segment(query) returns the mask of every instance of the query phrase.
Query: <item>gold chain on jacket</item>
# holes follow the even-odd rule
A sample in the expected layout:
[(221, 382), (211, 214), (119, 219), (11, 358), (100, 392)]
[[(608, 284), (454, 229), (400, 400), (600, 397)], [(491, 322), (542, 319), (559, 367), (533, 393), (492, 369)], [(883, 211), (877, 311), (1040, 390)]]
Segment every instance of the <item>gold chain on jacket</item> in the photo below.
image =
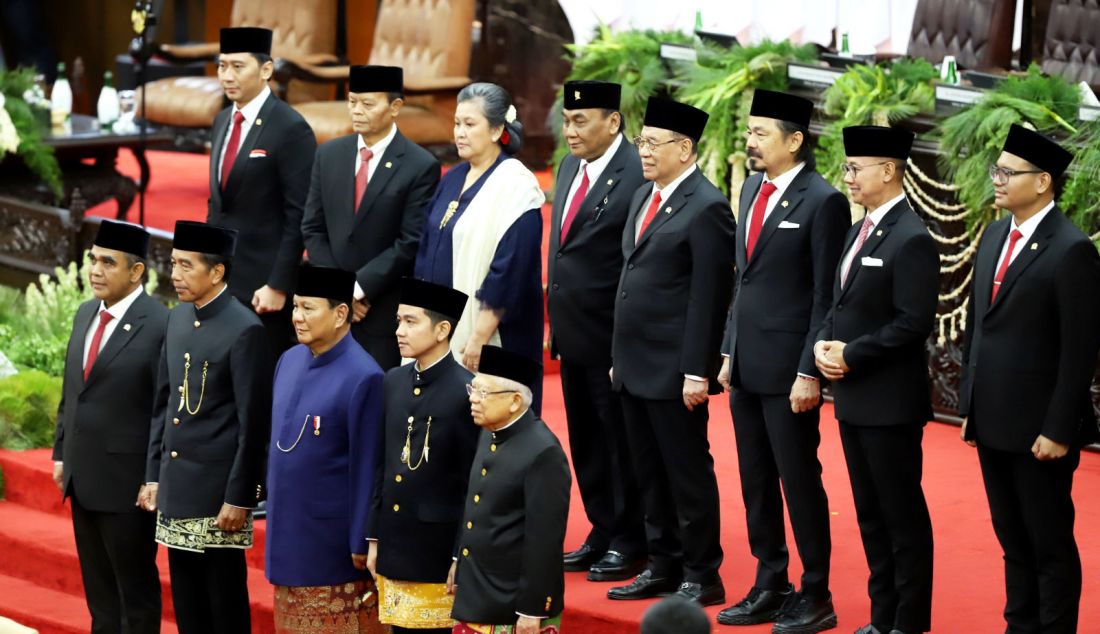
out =
[(430, 415), (427, 420), (426, 434), (420, 458), (415, 466), (411, 463), (411, 434), (413, 430), (413, 422), (410, 421), (407, 428), (407, 434), (405, 444), (401, 453), (400, 462), (407, 465), (410, 471), (414, 471), (418, 469), (422, 463), (429, 461), (429, 452), (430, 432), (432, 420)]
[(188, 413), (193, 416), (197, 414), (200, 410), (204, 396), (208, 367), (208, 361), (204, 361), (202, 371), (200, 394), (198, 403), (192, 411), (189, 397), (190, 393), (189, 386), (189, 370), (191, 365), (189, 353), (185, 353), (185, 373), (181, 400), (179, 409), (186, 407)]

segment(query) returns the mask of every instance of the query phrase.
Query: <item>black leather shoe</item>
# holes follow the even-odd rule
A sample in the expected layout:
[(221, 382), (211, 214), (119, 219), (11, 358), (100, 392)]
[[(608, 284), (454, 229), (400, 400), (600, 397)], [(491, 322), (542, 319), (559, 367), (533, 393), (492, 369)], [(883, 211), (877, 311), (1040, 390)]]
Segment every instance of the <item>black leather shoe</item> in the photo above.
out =
[(588, 581), (620, 581), (630, 579), (640, 573), (645, 567), (644, 559), (629, 560), (618, 552), (609, 550), (601, 559), (590, 567), (587, 577)]
[(835, 628), (837, 624), (837, 617), (830, 597), (822, 598), (811, 597), (798, 593), (784, 609), (772, 629), (772, 634), (813, 634)]
[(594, 549), (586, 543), (579, 548), (563, 555), (563, 564), (565, 572), (579, 572), (586, 571), (595, 563), (601, 559), (603, 553)]
[(638, 600), (664, 596), (676, 592), (680, 584), (680, 578), (664, 577), (655, 577), (651, 570), (643, 570), (629, 585), (610, 588), (607, 594), (608, 598), (614, 600)]
[(868, 624), (857, 629), (853, 634), (882, 634), (879, 630), (871, 624)]
[(718, 613), (717, 622), (724, 625), (752, 625), (777, 621), (784, 607), (794, 595), (794, 586), (789, 584), (783, 591), (765, 590), (754, 586), (742, 600)]
[(719, 604), (725, 602), (725, 594), (724, 587), (721, 581), (705, 586), (699, 583), (687, 582), (682, 582), (674, 595), (687, 599), (693, 600), (702, 606), (709, 606)]

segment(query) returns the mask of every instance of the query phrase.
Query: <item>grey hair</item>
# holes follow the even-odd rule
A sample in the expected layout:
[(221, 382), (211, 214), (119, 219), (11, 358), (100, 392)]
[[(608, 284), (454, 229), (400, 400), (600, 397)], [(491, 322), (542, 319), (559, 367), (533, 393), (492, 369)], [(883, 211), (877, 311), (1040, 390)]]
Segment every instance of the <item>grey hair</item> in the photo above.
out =
[(522, 146), (523, 134), (523, 126), (518, 118), (509, 123), (505, 118), (510, 107), (514, 106), (511, 95), (499, 85), (487, 82), (475, 82), (464, 87), (459, 93), (457, 99), (459, 103), (480, 100), (481, 109), (491, 128), (504, 127), (508, 134), (508, 143), (501, 142), (504, 151), (509, 155), (514, 155), (519, 152)]

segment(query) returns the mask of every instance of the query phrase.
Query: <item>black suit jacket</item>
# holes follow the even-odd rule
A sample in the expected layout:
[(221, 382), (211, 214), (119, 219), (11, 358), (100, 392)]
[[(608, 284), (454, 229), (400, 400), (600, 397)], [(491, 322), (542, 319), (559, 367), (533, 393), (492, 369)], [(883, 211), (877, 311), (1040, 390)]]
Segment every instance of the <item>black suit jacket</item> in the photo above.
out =
[(745, 182), (740, 195), (740, 212), (735, 245), (737, 270), (734, 299), (727, 326), (723, 353), (731, 357), (731, 382), (734, 387), (758, 394), (788, 394), (798, 373), (821, 378), (814, 361), (813, 348), (822, 322), (832, 303), (835, 276), (851, 221), (848, 200), (809, 166), (805, 166), (794, 178), (765, 220), (751, 260), (747, 260), (746, 243), (750, 211), (763, 179), (763, 174), (755, 174)]
[[(239, 507), (253, 507), (261, 497), (267, 446), (271, 425), (273, 362), (267, 335), (257, 315), (225, 292), (197, 311), (193, 303), (182, 303), (170, 311), (164, 344), (162, 348), (154, 414), (165, 413), (152, 419), (145, 481), (159, 483), (157, 507), (168, 518), (215, 517), (224, 502)], [(189, 394), (186, 403), (183, 397), (184, 384)]]
[(625, 263), (620, 276), (616, 300), (612, 349), (613, 359), (613, 389), (625, 388), (637, 397), (649, 399), (681, 399), (685, 373), (709, 378), (711, 394), (720, 392), (717, 380), (724, 323), (731, 298), (734, 269), (734, 244), (736, 225), (727, 198), (697, 169), (682, 181), (635, 244), (635, 222), (638, 214), (643, 214), (652, 189), (648, 182), (635, 192), (622, 236)]
[(570, 187), (579, 170), (581, 160), (571, 155), (564, 157), (557, 174), (547, 264), (548, 287), (547, 308), (549, 317), (551, 354), (577, 364), (611, 367), (611, 327), (614, 317), (614, 299), (623, 263), (621, 239), (634, 193), (644, 182), (637, 150), (624, 138), (597, 182), (592, 182), (573, 223), (565, 244), (561, 245), (561, 227)]
[(300, 115), (284, 102), (270, 94), (261, 108), (247, 135), (242, 139), (224, 191), (220, 187), (218, 171), (222, 158), (221, 149), (225, 140), (233, 106), (217, 114), (212, 130), (208, 223), (237, 230), (239, 234), (229, 282), (230, 292), (249, 306), (254, 292), (265, 284), (284, 292), (291, 292), (303, 249), (301, 223), (316, 145), (313, 131)]
[(1049, 212), (1009, 266), (995, 301), (990, 305), (992, 283), (1012, 222), (1009, 216), (991, 224), (982, 237), (977, 254), (972, 289), (968, 307), (959, 414), (970, 417), (966, 436), (996, 450), (1028, 453), (1039, 434), (1062, 444), (1083, 445), (1099, 439), (1090, 396), (1090, 386), (1100, 346), (1100, 258), (1094, 245), (1056, 207)]
[(314, 264), (352, 270), (372, 307), (360, 326), (371, 335), (392, 335), (398, 299), (398, 281), (411, 274), (425, 221), (426, 208), (440, 179), (440, 165), (432, 155), (397, 132), (382, 156), (373, 158), (377, 165), (357, 212), (353, 209), (355, 176), (354, 172), (358, 135), (348, 135), (325, 143), (318, 149), (302, 223), (302, 231), (310, 261)]
[[(925, 344), (934, 327), (939, 285), (939, 259), (936, 244), (919, 217), (904, 199), (890, 210), (871, 233), (852, 263), (846, 286), (840, 288), (840, 265), (837, 270), (832, 307), (816, 340), (838, 340), (846, 343), (843, 356), (851, 371), (833, 385), (837, 419), (847, 423), (872, 426), (923, 423), (932, 417), (929, 379)], [(843, 252), (847, 253), (858, 237), (861, 222), (853, 225), (848, 234)], [(862, 265), (862, 258), (881, 260), (881, 266)]]
[(76, 313), (67, 349), (62, 392), (58, 413), (53, 459), (64, 463), (64, 497), (79, 489), (79, 503), (88, 510), (113, 513), (142, 512), (134, 506), (138, 491), (145, 481), (145, 455), (148, 447), (150, 418), (163, 414), (163, 403), (158, 411), (153, 408), (160, 352), (165, 334), (168, 310), (162, 303), (142, 293), (127, 310), (102, 349), (86, 381), (83, 377), (83, 352), (86, 333), (98, 320), (97, 315), (101, 302), (97, 299), (84, 302)]

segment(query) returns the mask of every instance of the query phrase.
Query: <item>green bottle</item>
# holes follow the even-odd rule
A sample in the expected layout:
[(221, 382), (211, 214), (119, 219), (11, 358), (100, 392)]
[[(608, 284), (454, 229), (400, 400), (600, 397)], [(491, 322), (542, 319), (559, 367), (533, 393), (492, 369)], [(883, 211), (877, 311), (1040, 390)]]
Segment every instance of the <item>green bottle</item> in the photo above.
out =
[(958, 85), (960, 82), (957, 72), (955, 59), (952, 57), (948, 62), (947, 76), (946, 77), (945, 83), (952, 85)]
[(838, 54), (844, 57), (850, 57), (851, 55), (849, 44), (849, 34), (845, 31), (842, 35), (841, 45), (840, 50)]

